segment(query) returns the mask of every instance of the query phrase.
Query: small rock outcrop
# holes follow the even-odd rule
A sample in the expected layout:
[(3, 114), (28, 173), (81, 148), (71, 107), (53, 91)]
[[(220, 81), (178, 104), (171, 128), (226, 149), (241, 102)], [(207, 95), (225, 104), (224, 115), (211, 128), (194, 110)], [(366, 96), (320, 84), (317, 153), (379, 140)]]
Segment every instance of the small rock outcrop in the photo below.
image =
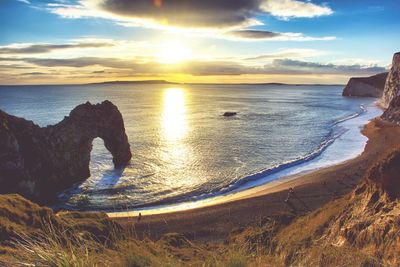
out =
[(391, 69), (388, 75), (384, 89), (383, 95), (381, 101), (382, 106), (386, 107), (385, 108), (389, 107), (391, 103), (396, 97), (400, 95), (400, 52), (396, 53), (395, 53), (393, 57)]
[(237, 114), (237, 112), (224, 112), (223, 116), (226, 117), (230, 117), (238, 115)]
[(368, 77), (358, 77), (350, 78), (346, 86), (343, 91), (342, 95), (345, 96), (369, 97), (374, 97), (379, 98), (382, 96), (385, 84), (388, 74), (387, 72), (382, 73)]
[(46, 203), (56, 199), (57, 193), (68, 188), (77, 182), (81, 182), (90, 176), (89, 165), (93, 139), (99, 137), (103, 139), (105, 146), (112, 154), (115, 167), (119, 168), (128, 163), (131, 158), (131, 152), (124, 126), (123, 118), (117, 107), (109, 101), (105, 101), (100, 104), (93, 105), (88, 102), (78, 106), (72, 110), (69, 116), (64, 118), (60, 123), (42, 128), (30, 121), (10, 115), (0, 110), (0, 193), (17, 193), (40, 203)]

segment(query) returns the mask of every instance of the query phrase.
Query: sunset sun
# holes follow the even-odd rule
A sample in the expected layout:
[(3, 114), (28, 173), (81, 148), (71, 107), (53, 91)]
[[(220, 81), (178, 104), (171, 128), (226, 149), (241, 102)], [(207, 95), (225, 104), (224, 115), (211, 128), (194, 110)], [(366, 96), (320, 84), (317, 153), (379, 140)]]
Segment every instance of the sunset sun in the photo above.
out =
[(159, 52), (157, 54), (158, 61), (165, 64), (174, 64), (182, 62), (189, 59), (191, 55), (191, 50), (186, 46), (180, 42), (176, 41), (170, 41), (161, 44)]

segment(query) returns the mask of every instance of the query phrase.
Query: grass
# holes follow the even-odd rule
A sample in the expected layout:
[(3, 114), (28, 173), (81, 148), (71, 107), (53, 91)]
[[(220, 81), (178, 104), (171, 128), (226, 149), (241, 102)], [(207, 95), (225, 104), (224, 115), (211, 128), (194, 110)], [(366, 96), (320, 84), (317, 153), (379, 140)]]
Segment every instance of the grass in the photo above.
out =
[(18, 238), (14, 239), (13, 244), (18, 250), (18, 253), (14, 253), (14, 260), (11, 262), (12, 266), (29, 266), (29, 264), (34, 264), (34, 266), (65, 267), (75, 267), (100, 266), (100, 261), (107, 266), (108, 259), (101, 257), (99, 252), (103, 252), (105, 247), (101, 244), (92, 239), (90, 235), (83, 236), (83, 234), (77, 233), (69, 233), (69, 231), (65, 229), (57, 229), (51, 224), (45, 224), (43, 230), (33, 236), (22, 234)]
[(107, 240), (101, 242), (94, 236), (90, 234), (82, 232), (72, 232), (68, 229), (54, 227), (52, 224), (47, 224), (42, 231), (34, 236), (28, 235), (21, 235), (13, 241), (13, 245), (18, 249), (13, 258), (7, 262), (7, 266), (37, 266), (60, 267), (86, 267), (109, 266), (134, 267), (157, 266), (180, 266), (175, 259), (168, 255), (155, 243), (151, 241), (140, 241), (133, 239), (130, 232), (117, 227), (110, 229), (110, 234)]
[(340, 247), (321, 241), (339, 214), (347, 211), (348, 199), (342, 198), (329, 203), (320, 209), (294, 220), (286, 216), (267, 218), (232, 232), (226, 242), (213, 243), (205, 241), (198, 243), (187, 239), (183, 234), (169, 233), (157, 241), (148, 239), (138, 240), (135, 228), (135, 222), (122, 226), (110, 220), (102, 213), (61, 212), (56, 215), (50, 210), (36, 205), (18, 196), (0, 196), (0, 245), (6, 246), (0, 252), (0, 266), (8, 266), (93, 267), (111, 266), (122, 267), (168, 267), (191, 266), (207, 267), (310, 266), (348, 266), (371, 267), (380, 266), (379, 261), (366, 252), (346, 245)]

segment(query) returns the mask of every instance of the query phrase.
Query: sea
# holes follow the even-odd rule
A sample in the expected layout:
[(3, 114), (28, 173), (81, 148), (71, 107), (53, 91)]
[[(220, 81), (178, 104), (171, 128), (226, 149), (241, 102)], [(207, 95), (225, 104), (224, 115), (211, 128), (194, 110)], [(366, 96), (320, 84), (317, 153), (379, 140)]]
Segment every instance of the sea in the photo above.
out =
[[(167, 206), (172, 204), (192, 202), (232, 193), (268, 183), (286, 176), (335, 164), (355, 157), (363, 151), (367, 138), (359, 132), (368, 121), (382, 113), (376, 106), (374, 98), (348, 98), (341, 95), (343, 86), (312, 85), (281, 85), (277, 84), (257, 85), (173, 84), (94, 84), (80, 85), (0, 86), (0, 109), (10, 114), (31, 120), (42, 127), (58, 123), (76, 106), (85, 102), (98, 103), (108, 99), (117, 105), (122, 114), (132, 153), (131, 163), (122, 169), (115, 169), (110, 155), (100, 138), (94, 139), (90, 165), (91, 176), (87, 180), (60, 193), (58, 206), (65, 209), (113, 211)], [(224, 112), (237, 112), (236, 116), (224, 117)]]

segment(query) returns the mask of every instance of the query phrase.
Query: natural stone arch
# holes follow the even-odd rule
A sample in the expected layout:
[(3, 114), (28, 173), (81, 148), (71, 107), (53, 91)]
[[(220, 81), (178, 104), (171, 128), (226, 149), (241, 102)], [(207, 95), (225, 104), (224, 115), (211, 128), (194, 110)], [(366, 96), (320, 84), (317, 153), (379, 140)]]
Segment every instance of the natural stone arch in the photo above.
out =
[(12, 116), (0, 110), (0, 152), (2, 159), (0, 163), (0, 173), (1, 193), (18, 193), (40, 202), (46, 202), (55, 198), (58, 192), (86, 179), (90, 176), (89, 166), (93, 140), (98, 137), (103, 139), (105, 146), (112, 154), (115, 167), (120, 168), (127, 164), (131, 158), (130, 146), (126, 135), (122, 116), (117, 107), (109, 101), (105, 101), (100, 104), (93, 105), (88, 102), (78, 106), (58, 124), (42, 128), (30, 121)]

